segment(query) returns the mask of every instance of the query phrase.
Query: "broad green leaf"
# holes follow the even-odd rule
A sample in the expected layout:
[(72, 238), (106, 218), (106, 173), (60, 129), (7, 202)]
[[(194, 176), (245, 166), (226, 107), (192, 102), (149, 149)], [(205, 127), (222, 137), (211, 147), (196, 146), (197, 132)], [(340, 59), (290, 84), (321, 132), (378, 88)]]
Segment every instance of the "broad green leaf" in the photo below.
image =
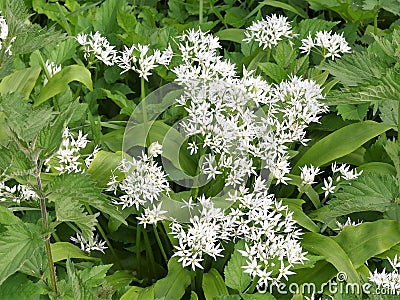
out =
[(26, 274), (16, 273), (8, 278), (0, 287), (0, 299), (15, 300), (39, 300), (41, 294), (45, 293), (43, 286), (30, 280)]
[(307, 232), (302, 237), (302, 245), (305, 250), (315, 254), (324, 256), (328, 262), (332, 264), (339, 272), (345, 272), (348, 278), (348, 282), (355, 283), (360, 283), (358, 275), (348, 255), (334, 239), (317, 233)]
[(391, 164), (380, 162), (371, 162), (369, 163), (363, 164), (358, 167), (357, 166), (357, 171), (362, 171), (365, 173), (369, 172), (374, 173), (378, 173), (383, 175), (396, 176), (396, 169)]
[(68, 242), (57, 242), (53, 244), (51, 244), (51, 249), (54, 263), (55, 262), (65, 260), (68, 258), (75, 258), (89, 260), (97, 260), (97, 258), (91, 257), (89, 256), (78, 247)]
[(337, 106), (338, 114), (342, 116), (343, 120), (353, 120), (360, 121), (364, 120), (367, 115), (367, 113), (369, 109), (370, 104), (368, 103), (363, 103), (359, 104), (342, 104)]
[(215, 35), (217, 37), (221, 40), (223, 40), (232, 41), (240, 44), (245, 37), (244, 34), (245, 29), (228, 28), (230, 29), (225, 29), (217, 32)]
[(217, 270), (212, 268), (208, 273), (204, 273), (203, 276), (202, 286), (206, 300), (212, 300), (214, 297), (219, 296), (229, 295), (228, 291), (223, 279)]
[(14, 215), (9, 209), (2, 206), (0, 206), (0, 224), (6, 225), (10, 225), (15, 224), (19, 222), (19, 218)]
[(368, 259), (388, 250), (399, 243), (400, 243), (400, 222), (389, 220), (376, 220), (378, 221), (363, 223), (356, 226), (345, 226), (339, 234), (333, 238), (342, 248), (347, 253), (355, 268), (357, 268), (364, 264)]
[(366, 142), (378, 135), (383, 133), (391, 128), (391, 126), (373, 121), (358, 122), (360, 123), (351, 124), (339, 129), (318, 141), (312, 146), (305, 153), (299, 160), (293, 168), (293, 173), (297, 174), (301, 173), (299, 167), (302, 166), (311, 164), (315, 166), (321, 166), (353, 152)]
[(121, 300), (140, 300), (139, 296), (143, 290), (143, 288), (137, 286), (133, 286), (129, 288), (129, 290), (124, 293), (120, 299)]
[(302, 20), (298, 23), (296, 32), (299, 34), (299, 39), (303, 39), (308, 37), (309, 33), (313, 38), (317, 31), (329, 31), (340, 22), (333, 22), (322, 19), (315, 18), (311, 19), (306, 18), (305, 20)]
[(38, 255), (38, 253), (44, 250), (44, 243), (39, 232), (39, 228), (32, 224), (28, 225), (21, 222), (6, 227), (6, 232), (4, 232), (0, 238), (0, 286), (10, 276), (19, 270), (24, 264), (28, 260), (33, 256)]
[(122, 152), (111, 153), (113, 152), (99, 151), (95, 156), (89, 167), (87, 172), (90, 173), (92, 178), (97, 182), (97, 186), (104, 188), (109, 181), (112, 174), (117, 168), (121, 161), (122, 157)]
[(308, 18), (308, 16), (306, 12), (299, 8), (293, 6), (289, 4), (278, 1), (266, 0), (264, 1), (259, 3), (258, 6), (246, 17), (248, 18), (257, 13), (265, 6), (270, 6), (283, 9), (284, 10), (290, 11), (302, 17), (303, 18)]
[(171, 258), (168, 263), (168, 273), (166, 277), (159, 280), (155, 283), (154, 288), (154, 295), (155, 299), (181, 299), (185, 293), (186, 287), (190, 285), (191, 280), (190, 271), (182, 267), (182, 264), (178, 262), (176, 258)]
[(399, 198), (399, 188), (396, 180), (390, 176), (380, 174), (366, 173), (356, 179), (343, 183), (340, 188), (335, 194), (335, 198), (329, 201), (328, 208), (330, 209), (321, 213), (324, 220), (328, 221), (340, 216), (356, 212), (371, 211), (385, 212), (389, 208), (398, 205), (391, 202)]
[(268, 293), (257, 293), (253, 294), (244, 294), (243, 296), (243, 300), (274, 300), (276, 299), (272, 294)]
[(122, 7), (123, 1), (121, 0), (105, 0), (101, 5), (97, 11), (95, 15), (95, 21), (93, 24), (94, 30), (103, 33), (113, 33), (118, 30), (117, 17), (118, 10)]
[(47, 100), (62, 92), (66, 88), (70, 82), (75, 81), (81, 82), (83, 84), (90, 90), (93, 90), (91, 77), (91, 73), (85, 67), (78, 65), (72, 65), (63, 68), (60, 72), (56, 73), (53, 77), (50, 78), (48, 82), (42, 89), (37, 100), (35, 101), (34, 106), (38, 106)]
[(111, 275), (105, 277), (105, 278), (110, 285), (116, 290), (118, 290), (124, 288), (129, 285), (132, 281), (138, 282), (142, 282), (143, 281), (137, 279), (133, 274), (131, 271), (125, 270), (120, 270), (122, 271), (117, 271)]
[(274, 63), (269, 62), (265, 62), (263, 63), (259, 63), (258, 66), (263, 72), (277, 83), (279, 83), (283, 80), (287, 78), (287, 73), (284, 68)]
[(293, 212), (293, 217), (299, 225), (312, 232), (319, 232), (320, 228), (303, 212), (302, 205), (305, 201), (301, 199), (279, 199), (283, 204), (288, 206), (289, 210)]
[(2, 79), (0, 83), (0, 93), (3, 97), (8, 94), (15, 93), (19, 94), (23, 99), (28, 99), (34, 87), (35, 87), (36, 81), (40, 73), (41, 69), (40, 67), (25, 68), (27, 69), (18, 70)]
[(225, 283), (230, 288), (238, 290), (239, 292), (243, 292), (248, 286), (252, 280), (249, 274), (243, 272), (242, 266), (246, 266), (246, 258), (242, 256), (242, 254), (237, 250), (244, 250), (244, 241), (240, 240), (235, 246), (235, 250), (227, 264), (224, 270)]

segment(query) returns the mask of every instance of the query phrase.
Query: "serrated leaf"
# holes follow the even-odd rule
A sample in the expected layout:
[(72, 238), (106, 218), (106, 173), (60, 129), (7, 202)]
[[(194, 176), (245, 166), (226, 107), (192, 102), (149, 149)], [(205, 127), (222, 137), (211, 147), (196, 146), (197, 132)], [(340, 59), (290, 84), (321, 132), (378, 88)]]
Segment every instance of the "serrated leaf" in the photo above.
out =
[(28, 260), (39, 252), (44, 249), (44, 243), (39, 233), (39, 228), (32, 224), (28, 225), (21, 222), (6, 227), (6, 232), (4, 232), (0, 238), (0, 286), (10, 276), (19, 270), (24, 264)]
[(387, 141), (384, 147), (385, 150), (388, 155), (393, 162), (394, 166), (396, 170), (398, 182), (400, 182), (400, 155), (399, 157), (400, 152), (400, 148), (398, 142), (399, 141), (394, 140), (392, 141)]
[(268, 62), (264, 62), (266, 63), (259, 63), (258, 66), (263, 72), (265, 74), (271, 78), (274, 82), (278, 83), (285, 79), (287, 77), (287, 73), (284, 68), (274, 63)]
[(362, 266), (368, 259), (388, 250), (399, 243), (400, 243), (400, 222), (389, 220), (376, 220), (378, 221), (364, 223), (354, 226), (345, 226), (339, 234), (333, 238), (344, 250), (347, 253), (355, 268)]
[(333, 61), (329, 61), (329, 63), (325, 63), (319, 68), (323, 70), (327, 71), (343, 84), (347, 86), (356, 86), (372, 79), (379, 79), (386, 73), (387, 69), (390, 65), (389, 63), (381, 59), (373, 53), (367, 52), (364, 52), (351, 55), (345, 55), (340, 59)]
[(324, 219), (328, 220), (341, 216), (356, 212), (369, 211), (375, 211), (384, 212), (391, 206), (397, 204), (392, 203), (394, 200), (399, 198), (399, 188), (397, 182), (393, 177), (386, 175), (370, 173), (365, 173), (356, 179), (342, 183), (339, 190), (335, 194), (335, 198), (329, 201), (328, 206), (329, 210), (323, 213)]
[(76, 270), (73, 264), (70, 259), (68, 259), (66, 265), (69, 283), (71, 284), (73, 295), (75, 300), (76, 299), (94, 300), (96, 299), (92, 292), (91, 292), (90, 288), (85, 285)]
[(244, 250), (244, 246), (245, 242), (242, 240), (235, 245), (235, 250), (227, 264), (224, 270), (225, 283), (230, 288), (238, 290), (239, 292), (243, 292), (248, 286), (252, 280), (249, 274), (243, 272), (242, 266), (246, 266), (246, 258), (242, 256), (242, 254), (237, 250)]
[(91, 77), (91, 73), (85, 67), (78, 65), (72, 65), (63, 68), (62, 70), (49, 79), (48, 83), (43, 87), (37, 99), (34, 104), (34, 107), (36, 107), (43, 103), (52, 97), (60, 93), (67, 87), (70, 82), (75, 81), (81, 82), (83, 84), (90, 90), (93, 90)]
[[(56, 178), (46, 189), (50, 194), (48, 198), (56, 203), (56, 205), (68, 206), (68, 203), (74, 203), (75, 212), (76, 214), (69, 216), (67, 212), (63, 212), (59, 211), (57, 216), (63, 215), (61, 216), (75, 217), (79, 219), (84, 217), (82, 213), (78, 214), (78, 207), (85, 204), (94, 207), (100, 211), (107, 214), (125, 224), (127, 222), (122, 218), (121, 214), (105, 195), (101, 193), (101, 189), (96, 186), (96, 182), (87, 174), (75, 173), (70, 174), (64, 174)], [(92, 221), (91, 225), (94, 225), (93, 220)]]
[(35, 169), (35, 165), (31, 162), (24, 152), (23, 152), (14, 145), (11, 145), (7, 148), (0, 145), (0, 178), (5, 179), (32, 174)]
[(3, 78), (0, 84), (0, 93), (3, 97), (8, 94), (16, 93), (20, 95), (24, 99), (28, 99), (36, 83), (36, 81), (40, 73), (41, 69), (40, 67), (25, 68), (27, 69), (18, 70), (11, 74)]
[(328, 31), (330, 30), (340, 22), (333, 22), (322, 19), (316, 19), (318, 18), (310, 19), (306, 18), (305, 20), (300, 21), (298, 25), (297, 26), (297, 30), (296, 30), (299, 34), (299, 39), (303, 39), (308, 37), (308, 35), (314, 36), (317, 31)]
[(343, 120), (350, 120), (363, 121), (366, 116), (369, 109), (370, 104), (368, 103), (357, 104), (359, 105), (349, 104), (345, 104), (339, 105), (337, 106), (338, 114), (342, 116)]
[(42, 129), (48, 125), (53, 118), (53, 114), (51, 108), (43, 108), (33, 109), (32, 105), (22, 100), (21, 96), (17, 94), (10, 94), (0, 99), (0, 111), (3, 111), (6, 117), (7, 124), (11, 131), (15, 133), (17, 137), (27, 143), (32, 142)]
[(14, 215), (9, 209), (2, 206), (0, 206), (0, 224), (6, 225), (10, 225), (15, 224), (19, 222), (19, 218)]
[(181, 299), (185, 293), (185, 289), (190, 285), (191, 280), (190, 271), (182, 267), (182, 264), (178, 262), (176, 258), (171, 258), (168, 263), (168, 273), (166, 277), (159, 280), (155, 283), (154, 288), (154, 295), (155, 299)]

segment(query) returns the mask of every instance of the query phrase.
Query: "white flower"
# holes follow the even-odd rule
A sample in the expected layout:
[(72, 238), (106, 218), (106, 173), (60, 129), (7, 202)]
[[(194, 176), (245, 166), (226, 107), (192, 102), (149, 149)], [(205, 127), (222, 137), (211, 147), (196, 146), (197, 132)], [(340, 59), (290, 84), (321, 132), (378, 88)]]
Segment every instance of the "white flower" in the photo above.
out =
[(76, 237), (70, 237), (70, 240), (74, 242), (75, 243), (79, 243), (80, 245), (81, 250), (89, 253), (94, 250), (104, 253), (104, 250), (108, 248), (105, 245), (105, 241), (100, 240), (98, 235), (94, 236), (94, 238), (90, 240), (86, 240), (83, 236), (78, 233), (77, 233)]
[(153, 157), (156, 157), (162, 154), (162, 145), (159, 144), (157, 140), (156, 142), (154, 142), (150, 145), (148, 150), (148, 154)]
[(337, 230), (343, 230), (344, 227), (349, 226), (357, 226), (363, 223), (361, 222), (363, 221), (352, 221), (349, 216), (344, 224), (339, 223), (341, 222), (336, 221), (336, 225), (338, 226)]
[(160, 203), (156, 206), (154, 205), (153, 204), (151, 209), (149, 208), (145, 208), (144, 211), (140, 217), (136, 218), (140, 221), (139, 224), (142, 224), (146, 229), (147, 224), (151, 224), (155, 225), (158, 222), (164, 219), (166, 219), (165, 218), (164, 214), (168, 212), (166, 211), (161, 210), (162, 202), (158, 202)]
[(90, 165), (94, 159), (96, 155), (101, 149), (99, 145), (96, 145), (92, 153), (88, 154), (90, 155), (85, 159), (85, 164), (88, 169)]
[(5, 19), (1, 14), (3, 13), (0, 10), (0, 38), (1, 40), (5, 40), (7, 38), (9, 30), (8, 25)]
[(332, 177), (329, 176), (327, 181), (324, 177), (324, 186), (322, 188), (323, 191), (325, 191), (325, 197), (327, 197), (329, 193), (330, 194), (334, 194), (334, 193), (336, 186), (333, 185), (333, 181)]
[(252, 41), (258, 42), (260, 47), (263, 47), (263, 49), (270, 48), (277, 45), (279, 41), (281, 41), (284, 36), (288, 39), (292, 39), (296, 34), (293, 34), (291, 26), (286, 17), (273, 14), (271, 16), (267, 16), (264, 20), (254, 21), (250, 27), (246, 28), (245, 34), (246, 38), (242, 40), (248, 43)]
[(311, 185), (315, 183), (315, 176), (321, 173), (319, 167), (315, 167), (312, 165), (309, 166), (309, 167), (305, 165), (306, 166), (300, 167), (299, 167), (301, 171), (301, 175), (300, 176), (302, 180), (302, 184), (305, 185)]
[(79, 34), (76, 38), (77, 42), (83, 46), (85, 60), (93, 56), (97, 59), (101, 61), (108, 66), (114, 65), (115, 63), (117, 52), (114, 48), (116, 46), (111, 46), (107, 38), (102, 36), (98, 31), (94, 33), (90, 32), (89, 35), (83, 33)]
[(50, 76), (48, 78), (46, 74), (46, 76), (44, 80), (44, 85), (46, 85), (49, 79), (55, 75), (57, 73), (61, 71), (61, 65), (56, 65), (55, 63), (48, 60), (47, 59), (45, 65), (47, 70), (47, 74)]
[(351, 52), (351, 48), (348, 45), (342, 34), (338, 34), (336, 33), (332, 34), (331, 31), (327, 32), (328, 31), (318, 31), (315, 35), (315, 39), (313, 40), (310, 34), (306, 39), (302, 39), (302, 45), (300, 48), (302, 53), (306, 53), (309, 54), (312, 48), (316, 47), (320, 48), (318, 50), (325, 59), (330, 57), (333, 61), (336, 57), (340, 58), (342, 53), (347, 53)]

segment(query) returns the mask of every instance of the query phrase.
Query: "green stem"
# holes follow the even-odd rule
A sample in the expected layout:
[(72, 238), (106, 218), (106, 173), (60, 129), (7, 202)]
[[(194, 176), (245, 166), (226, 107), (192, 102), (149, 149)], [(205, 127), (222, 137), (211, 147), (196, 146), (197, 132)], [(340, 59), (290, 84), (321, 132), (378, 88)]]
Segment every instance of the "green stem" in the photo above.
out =
[(269, 62), (270, 60), (271, 53), (271, 49), (269, 48), (267, 49), (266, 58), (266, 62)]
[(251, 285), (250, 286), (245, 292), (247, 294), (252, 294), (257, 286), (259, 278), (257, 275), (253, 280)]
[(144, 240), (145, 244), (146, 252), (146, 257), (148, 261), (150, 267), (151, 273), (154, 276), (156, 272), (155, 271), (155, 262), (154, 257), (151, 246), (149, 238), (146, 230), (144, 230), (143, 233)]
[(142, 112), (144, 128), (146, 136), (146, 140), (144, 142), (145, 146), (147, 145), (148, 131), (148, 123), (147, 110), (145, 98), (146, 98), (145, 87), (145, 80), (142, 76), (141, 79), (141, 98)]
[(205, 0), (199, 0), (199, 24), (200, 26), (203, 22), (203, 7), (204, 3), (203, 1)]
[(157, 230), (157, 226), (155, 223), (153, 226), (153, 230), (159, 247), (162, 255), (166, 264), (168, 263), (168, 259), (162, 243), (159, 235)]
[[(122, 266), (118, 256), (117, 256), (115, 251), (106, 234), (103, 229), (99, 223), (97, 223), (96, 227), (100, 233), (100, 234), (105, 241), (112, 254), (115, 259), (118, 266), (118, 268), (122, 269)], [(85, 204), (85, 206), (90, 215), (93, 215), (93, 213), (89, 205), (87, 204)]]
[(138, 223), (137, 225), (136, 232), (136, 257), (137, 271), (137, 275), (141, 276), (141, 267), (140, 263), (141, 259), (140, 247), (141, 239), (141, 227)]
[(47, 211), (46, 207), (45, 198), (43, 194), (42, 184), (40, 176), (40, 172), (35, 176), (36, 178), (38, 189), (38, 195), (40, 199), (40, 204), (42, 219), (42, 226), (43, 232), (47, 233), (46, 234), (45, 237), (46, 245), (45, 243), (46, 252), (48, 260), (48, 264), (50, 272), (50, 278), (53, 289), (55, 293), (58, 293), (56, 279), (54, 264), (52, 256), (50, 240), (51, 234), (46, 232), (48, 232), (48, 224)]

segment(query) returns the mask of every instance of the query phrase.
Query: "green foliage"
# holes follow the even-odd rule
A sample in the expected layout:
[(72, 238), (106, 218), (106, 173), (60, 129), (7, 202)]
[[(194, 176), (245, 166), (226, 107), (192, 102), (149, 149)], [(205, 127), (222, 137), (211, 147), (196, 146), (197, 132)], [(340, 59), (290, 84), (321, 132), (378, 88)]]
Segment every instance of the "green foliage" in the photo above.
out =
[(212, 269), (208, 272), (203, 274), (202, 289), (203, 287), (204, 294), (206, 299), (214, 299), (214, 297), (221, 296), (229, 295), (227, 288), (219, 272), (215, 269)]

